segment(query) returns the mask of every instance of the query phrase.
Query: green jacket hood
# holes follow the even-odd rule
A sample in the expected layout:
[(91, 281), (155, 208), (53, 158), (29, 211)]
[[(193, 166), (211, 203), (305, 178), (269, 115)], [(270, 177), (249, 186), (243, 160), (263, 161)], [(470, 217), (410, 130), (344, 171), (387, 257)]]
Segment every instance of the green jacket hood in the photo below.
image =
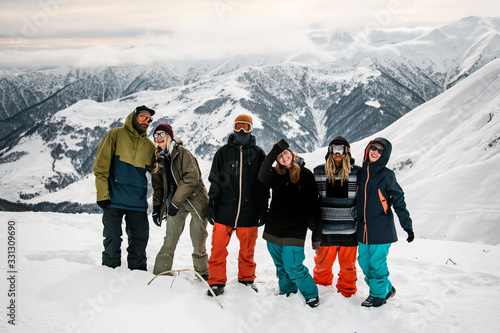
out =
[(124, 126), (123, 126), (132, 137), (147, 136), (147, 129), (144, 130), (144, 132), (140, 133), (138, 129), (134, 126), (134, 122), (136, 124), (137, 128), (141, 128), (135, 116), (135, 112), (133, 111), (126, 117), (125, 121)]

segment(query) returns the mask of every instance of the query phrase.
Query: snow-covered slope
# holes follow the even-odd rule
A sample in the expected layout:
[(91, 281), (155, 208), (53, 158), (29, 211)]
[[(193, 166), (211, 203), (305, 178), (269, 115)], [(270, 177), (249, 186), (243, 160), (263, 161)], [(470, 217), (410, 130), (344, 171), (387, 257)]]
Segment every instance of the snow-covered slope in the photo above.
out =
[[(500, 246), (441, 241), (417, 238), (410, 244), (402, 240), (392, 245), (388, 260), (391, 281), (397, 290), (396, 295), (380, 308), (366, 308), (359, 305), (369, 295), (362, 271), (358, 268), (357, 294), (345, 299), (335, 288), (338, 264), (334, 265), (334, 286), (319, 286), (320, 306), (314, 309), (306, 306), (302, 295), (274, 296), (278, 286), (274, 265), (259, 231), (255, 254), (258, 294), (237, 282), (237, 257), (239, 246), (237, 239), (232, 240), (228, 248), (229, 253), (227, 267), (228, 280), (225, 294), (218, 297), (224, 309), (220, 308), (213, 298), (206, 295), (206, 287), (189, 271), (175, 277), (160, 276), (149, 285), (154, 259), (162, 244), (165, 230), (151, 224), (147, 254), (149, 272), (131, 271), (126, 268), (126, 237), (122, 246), (124, 267), (113, 269), (101, 266), (102, 238), (101, 214), (20, 213), (0, 212), (0, 243), (7, 244), (7, 221), (13, 221), (16, 231), (16, 274), (7, 274), (0, 281), (1, 299), (5, 313), (0, 323), (0, 332), (38, 332), (42, 333), (63, 332), (195, 332), (218, 333), (225, 332), (248, 333), (254, 332), (279, 333), (329, 332), (350, 333), (356, 332), (443, 333), (498, 332), (499, 322), (496, 304), (500, 288)], [(192, 269), (192, 248), (188, 230), (185, 230), (177, 247), (173, 269)], [(313, 254), (309, 233), (305, 248), (306, 259), (304, 263), (311, 272), (314, 267)], [(0, 247), (0, 270), (7, 273), (7, 247)], [(11, 301), (15, 302), (15, 326), (8, 324)], [(15, 275), (15, 296), (8, 296), (7, 292), (11, 287), (9, 278)], [(209, 252), (212, 229), (209, 224), (207, 246)]]

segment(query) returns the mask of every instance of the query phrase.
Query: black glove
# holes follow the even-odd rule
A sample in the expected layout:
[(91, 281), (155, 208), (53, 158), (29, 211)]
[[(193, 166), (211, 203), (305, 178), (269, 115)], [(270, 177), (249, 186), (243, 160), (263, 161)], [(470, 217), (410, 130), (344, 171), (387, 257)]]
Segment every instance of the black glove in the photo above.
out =
[(308, 228), (312, 231), (314, 231), (316, 228), (316, 223), (315, 219), (311, 217), (310, 219), (309, 217), (308, 224)]
[(158, 226), (159, 227), (161, 227), (162, 221), (160, 217), (161, 206), (153, 206), (153, 210), (152, 217), (154, 224)]
[(206, 209), (206, 215), (208, 222), (212, 225), (214, 225), (215, 221), (215, 206), (209, 204)]
[(257, 227), (261, 227), (261, 226), (265, 225), (265, 219), (267, 212), (267, 210), (264, 211), (264, 212), (258, 215), (257, 222)]
[(168, 212), (168, 216), (175, 216), (177, 213), (179, 209), (177, 206), (175, 206), (171, 201), (170, 204), (169, 203), (167, 214)]
[(405, 231), (406, 231), (408, 235), (407, 242), (409, 242), (409, 243), (413, 241), (414, 239), (414, 233), (412, 229), (405, 229)]
[(286, 150), (289, 146), (289, 144), (283, 139), (280, 140), (280, 141), (275, 144), (278, 145), (281, 149), (282, 151)]
[(107, 208), (110, 204), (110, 200), (104, 200), (100, 201), (97, 201), (97, 205), (102, 209), (103, 209)]

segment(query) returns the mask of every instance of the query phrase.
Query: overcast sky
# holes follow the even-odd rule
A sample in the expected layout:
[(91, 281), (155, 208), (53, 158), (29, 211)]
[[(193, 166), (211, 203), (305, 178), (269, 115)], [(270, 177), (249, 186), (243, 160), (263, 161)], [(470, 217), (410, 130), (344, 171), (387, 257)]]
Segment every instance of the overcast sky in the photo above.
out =
[[(367, 26), (394, 27), (437, 26), (455, 21), (470, 15), (487, 16), (500, 16), (500, 0), (494, 0), (320, 0), (145, 0), (141, 1), (121, 0), (0, 0), (0, 75), (13, 68), (22, 67), (30, 63), (48, 67), (54, 64), (67, 63), (74, 65), (105, 64), (118, 64), (131, 57), (138, 63), (146, 63), (165, 56), (162, 52), (172, 55), (199, 57), (218, 57), (235, 51), (242, 52), (281, 50), (285, 52), (299, 48), (309, 42), (305, 33), (313, 29), (333, 29), (339, 27), (350, 29), (362, 29)], [(126, 47), (128, 52), (120, 53)]]

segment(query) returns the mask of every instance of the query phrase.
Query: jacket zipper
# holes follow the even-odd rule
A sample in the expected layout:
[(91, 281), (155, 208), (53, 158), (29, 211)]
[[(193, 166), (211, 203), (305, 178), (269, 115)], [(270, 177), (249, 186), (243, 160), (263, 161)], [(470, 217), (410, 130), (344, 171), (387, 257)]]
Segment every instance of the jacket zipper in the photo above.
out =
[(234, 228), (238, 227), (237, 226), (240, 213), (241, 206), (242, 192), (242, 164), (243, 166), (242, 160), (243, 156), (242, 149), (243, 151), (243, 146), (240, 146), (240, 153), (239, 179), (239, 192), (238, 205), (237, 214), (236, 216)]
[(363, 242), (364, 244), (368, 244), (367, 225), (366, 216), (367, 196), (367, 185), (369, 180), (370, 174), (369, 169), (369, 165), (368, 163), (367, 170), (367, 179), (365, 183), (364, 194), (364, 217), (363, 215), (364, 221), (364, 229)]

